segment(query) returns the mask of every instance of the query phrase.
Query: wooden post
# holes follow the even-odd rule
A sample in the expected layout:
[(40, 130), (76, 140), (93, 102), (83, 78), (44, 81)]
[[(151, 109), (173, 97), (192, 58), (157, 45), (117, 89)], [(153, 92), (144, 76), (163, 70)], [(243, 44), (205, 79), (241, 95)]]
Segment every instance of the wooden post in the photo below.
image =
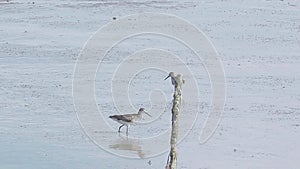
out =
[(171, 77), (172, 79), (172, 84), (173, 84), (175, 89), (174, 92), (173, 98), (172, 117), (172, 127), (170, 143), (171, 148), (170, 151), (168, 158), (166, 169), (176, 169), (177, 165), (177, 152), (176, 148), (178, 135), (178, 118), (180, 110), (181, 102), (181, 95), (182, 85), (184, 82), (184, 81), (181, 74), (179, 74), (176, 76)]

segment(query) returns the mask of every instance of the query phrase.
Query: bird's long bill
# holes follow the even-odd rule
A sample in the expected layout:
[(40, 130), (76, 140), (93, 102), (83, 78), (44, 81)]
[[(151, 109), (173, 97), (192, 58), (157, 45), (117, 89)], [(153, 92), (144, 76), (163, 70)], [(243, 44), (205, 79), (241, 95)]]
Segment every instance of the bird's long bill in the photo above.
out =
[(152, 117), (150, 114), (144, 111), (144, 113), (148, 115), (150, 117)]
[(168, 79), (170, 76), (169, 74), (164, 80)]

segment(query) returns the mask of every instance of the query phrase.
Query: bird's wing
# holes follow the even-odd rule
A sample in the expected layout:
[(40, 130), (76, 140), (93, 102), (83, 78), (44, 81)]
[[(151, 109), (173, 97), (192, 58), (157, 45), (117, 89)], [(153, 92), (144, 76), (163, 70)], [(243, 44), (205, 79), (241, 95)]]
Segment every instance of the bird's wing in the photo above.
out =
[(176, 82), (174, 78), (171, 78), (172, 85), (175, 85)]
[(133, 122), (133, 119), (136, 114), (124, 114), (123, 117), (131, 122), (132, 120)]
[(123, 115), (112, 115), (114, 116), (110, 116), (108, 117), (116, 120), (121, 120), (126, 122), (130, 122), (133, 120), (127, 116)]

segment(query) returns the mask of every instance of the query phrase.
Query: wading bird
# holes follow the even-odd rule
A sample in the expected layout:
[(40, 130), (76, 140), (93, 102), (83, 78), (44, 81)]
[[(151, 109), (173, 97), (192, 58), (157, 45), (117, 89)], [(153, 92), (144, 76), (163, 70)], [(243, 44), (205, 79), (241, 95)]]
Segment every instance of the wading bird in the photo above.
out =
[(140, 108), (137, 114), (131, 114), (117, 115), (113, 115), (108, 117), (115, 121), (116, 121), (121, 124), (123, 124), (119, 127), (118, 132), (120, 132), (121, 128), (125, 125), (127, 128), (126, 132), (128, 135), (128, 126), (133, 123), (142, 119), (144, 114), (148, 115), (149, 117), (153, 117), (148, 113), (146, 112), (144, 108)]

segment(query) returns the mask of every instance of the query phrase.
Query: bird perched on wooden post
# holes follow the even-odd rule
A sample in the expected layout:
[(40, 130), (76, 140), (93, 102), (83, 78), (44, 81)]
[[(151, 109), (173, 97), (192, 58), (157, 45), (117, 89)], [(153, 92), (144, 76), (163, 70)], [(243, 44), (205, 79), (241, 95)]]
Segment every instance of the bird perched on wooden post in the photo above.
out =
[(171, 77), (171, 81), (175, 88), (173, 98), (173, 105), (171, 110), (172, 112), (172, 126), (170, 144), (170, 151), (167, 162), (166, 169), (176, 169), (177, 163), (177, 148), (178, 130), (178, 119), (180, 111), (181, 102), (182, 96), (181, 92), (182, 88), (182, 83), (183, 85), (184, 81), (181, 74), (179, 74), (175, 76), (175, 73), (174, 72), (170, 72), (168, 76), (165, 79), (165, 80)]

